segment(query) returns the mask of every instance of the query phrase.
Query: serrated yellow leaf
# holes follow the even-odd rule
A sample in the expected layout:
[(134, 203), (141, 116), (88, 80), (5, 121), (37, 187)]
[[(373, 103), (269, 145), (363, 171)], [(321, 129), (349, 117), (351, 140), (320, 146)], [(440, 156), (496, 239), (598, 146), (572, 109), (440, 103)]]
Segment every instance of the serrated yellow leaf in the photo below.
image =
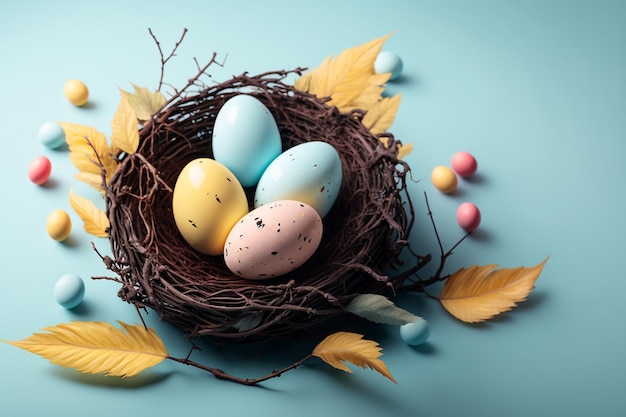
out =
[(521, 267), (510, 269), (506, 268), (495, 270), (496, 265), (490, 265), (480, 266), (474, 265), (467, 268), (462, 268), (448, 278), (439, 297), (440, 302), (448, 312), (460, 320), (467, 322), (479, 322), (487, 320), (503, 312), (511, 310), (517, 303), (525, 300), (534, 287), (534, 283), (539, 276), (548, 258), (541, 263), (532, 267)]
[(20, 341), (4, 341), (10, 344), (46, 358), (51, 362), (64, 367), (73, 368), (80, 372), (94, 374), (104, 373), (108, 376), (116, 376), (127, 377), (133, 376), (150, 367), (155, 366), (169, 356), (162, 341), (156, 334), (153, 329), (147, 329), (140, 325), (129, 325), (122, 322), (117, 322), (122, 326), (123, 330), (103, 322), (73, 322), (41, 329), (49, 333), (35, 333), (29, 337)]
[(383, 361), (378, 357), (382, 356), (381, 350), (383, 349), (374, 341), (363, 339), (363, 335), (347, 332), (338, 332), (328, 336), (316, 346), (311, 355), (318, 357), (328, 364), (337, 369), (352, 373), (352, 371), (342, 362), (346, 361), (362, 368), (368, 367), (378, 372), (392, 381), (396, 382)]
[(374, 134), (385, 133), (393, 123), (395, 116), (400, 104), (401, 98), (401, 94), (398, 94), (392, 97), (387, 97), (375, 103), (367, 112), (361, 122)]
[(383, 84), (389, 79), (388, 75), (375, 74), (374, 65), (376, 59), (381, 50), (384, 43), (391, 35), (387, 35), (361, 45), (343, 51), (334, 59), (330, 55), (318, 67), (305, 74), (294, 83), (294, 87), (301, 91), (308, 92), (320, 98), (330, 98), (328, 104), (336, 107), (342, 112), (347, 112), (356, 107), (355, 103), (370, 102), (364, 98), (371, 94), (371, 88), (379, 92), (378, 100), (382, 91), (379, 84)]
[(139, 144), (138, 117), (135, 111), (131, 106), (126, 94), (122, 93), (119, 105), (111, 124), (112, 128), (111, 141), (112, 146), (116, 147), (129, 154), (135, 153)]
[(118, 164), (117, 160), (113, 157), (112, 150), (108, 144), (104, 134), (91, 127), (82, 125), (59, 122), (65, 134), (66, 142), (69, 148), (71, 161), (80, 172), (95, 174), (100, 174), (104, 168), (106, 174), (107, 184), (117, 168)]
[(135, 112), (138, 119), (144, 121), (148, 120), (164, 106), (166, 102), (166, 98), (158, 91), (153, 92), (144, 87), (139, 87), (131, 83), (135, 93), (128, 92), (120, 89), (122, 93), (128, 100), (130, 106)]
[(402, 159), (411, 152), (412, 152), (413, 148), (413, 143), (408, 143), (410, 144), (403, 145), (399, 145), (398, 148), (398, 159)]
[(74, 193), (73, 189), (70, 189), (70, 205), (83, 221), (83, 227), (86, 232), (98, 237), (108, 237), (108, 230), (110, 226), (109, 220), (104, 211), (98, 208), (93, 202)]

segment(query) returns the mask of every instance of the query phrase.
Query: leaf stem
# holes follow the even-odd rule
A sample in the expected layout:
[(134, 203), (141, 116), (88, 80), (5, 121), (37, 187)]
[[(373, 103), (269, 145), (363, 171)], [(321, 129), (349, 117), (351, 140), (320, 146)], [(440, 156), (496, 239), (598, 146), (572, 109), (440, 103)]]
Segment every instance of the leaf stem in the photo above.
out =
[(284, 368), (272, 371), (271, 373), (259, 378), (242, 378), (231, 375), (220, 369), (207, 366), (189, 359), (189, 355), (185, 358), (179, 358), (168, 356), (165, 358), (170, 360), (197, 368), (208, 372), (218, 379), (225, 380), (249, 386), (253, 386), (270, 379), (281, 376), (281, 375), (302, 365), (307, 360), (314, 355), (309, 354), (303, 358)]

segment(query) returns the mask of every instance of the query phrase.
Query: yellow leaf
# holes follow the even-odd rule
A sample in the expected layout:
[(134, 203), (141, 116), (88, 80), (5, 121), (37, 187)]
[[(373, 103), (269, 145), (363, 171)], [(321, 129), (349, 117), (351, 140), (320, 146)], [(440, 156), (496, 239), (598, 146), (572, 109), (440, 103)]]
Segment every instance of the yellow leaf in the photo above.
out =
[(495, 270), (496, 265), (472, 266), (466, 269), (462, 268), (447, 279), (439, 298), (441, 303), (448, 312), (460, 320), (467, 322), (478, 322), (487, 320), (498, 314), (512, 309), (519, 302), (524, 301), (533, 288), (536, 281), (547, 261), (547, 257), (543, 262), (533, 267), (521, 267), (510, 269), (506, 268)]
[(413, 150), (413, 144), (410, 143), (405, 145), (400, 145), (398, 149), (398, 159), (402, 159), (407, 155)]
[(385, 133), (393, 123), (395, 116), (400, 104), (401, 94), (398, 94), (392, 97), (387, 97), (375, 103), (367, 112), (361, 122), (374, 134)]
[[(107, 182), (112, 176), (117, 168), (118, 162), (113, 156), (104, 134), (91, 127), (77, 124), (63, 123), (59, 123), (64, 131), (70, 154), (70, 160), (81, 172), (95, 174), (101, 174), (103, 168), (105, 170)], [(98, 189), (102, 190), (101, 184)]]
[(138, 121), (136, 112), (131, 106), (126, 94), (122, 93), (120, 102), (112, 121), (112, 127), (111, 140), (112, 146), (116, 147), (129, 154), (133, 154), (137, 149), (139, 142)]
[(83, 227), (86, 232), (98, 237), (108, 237), (108, 230), (110, 226), (109, 220), (104, 211), (100, 210), (93, 202), (74, 193), (73, 188), (70, 191), (70, 205), (83, 221)]
[(381, 350), (382, 350), (376, 342), (363, 339), (363, 335), (346, 332), (338, 332), (328, 336), (316, 346), (311, 355), (318, 357), (335, 368), (351, 373), (353, 372), (342, 362), (346, 361), (362, 368), (368, 367), (375, 370), (392, 381), (396, 382), (382, 360), (378, 359), (382, 355)]
[(387, 35), (364, 44), (343, 51), (334, 60), (330, 55), (318, 67), (305, 74), (294, 83), (294, 87), (301, 91), (308, 92), (320, 98), (330, 98), (329, 105), (335, 106), (342, 112), (347, 112), (354, 108), (356, 102), (371, 102), (371, 97), (368, 101), (361, 97), (372, 93), (372, 86), (377, 97), (374, 102), (379, 100), (382, 92), (381, 86), (388, 80), (390, 74), (375, 74), (374, 63), (384, 43), (391, 35)]
[(103, 181), (101, 173), (80, 172), (76, 174), (75, 173), (74, 178), (90, 186), (104, 194), (104, 190), (102, 184)]
[(135, 112), (138, 119), (144, 121), (148, 120), (164, 106), (166, 102), (165, 97), (158, 91), (153, 92), (144, 87), (139, 87), (131, 83), (133, 85), (134, 93), (126, 92), (128, 91), (121, 90), (123, 96), (127, 98), (130, 106)]
[(140, 325), (129, 325), (119, 321), (124, 330), (116, 328), (107, 323), (99, 322), (73, 322), (44, 328), (49, 333), (35, 333), (29, 337), (20, 341), (4, 341), (10, 344), (46, 358), (53, 363), (64, 367), (73, 368), (80, 372), (93, 374), (104, 373), (108, 376), (133, 376), (148, 368), (157, 365), (169, 356), (162, 341), (156, 334), (153, 329), (147, 329)]

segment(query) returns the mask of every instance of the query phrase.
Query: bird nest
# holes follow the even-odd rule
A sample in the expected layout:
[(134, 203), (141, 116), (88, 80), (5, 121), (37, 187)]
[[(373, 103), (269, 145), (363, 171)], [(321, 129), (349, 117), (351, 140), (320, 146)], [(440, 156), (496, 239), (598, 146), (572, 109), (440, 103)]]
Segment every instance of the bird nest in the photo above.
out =
[[(397, 156), (400, 143), (389, 133), (374, 135), (361, 123), (363, 112), (342, 113), (315, 96), (298, 91), (284, 80), (300, 70), (270, 72), (255, 76), (244, 74), (218, 84), (178, 93), (167, 105), (140, 129), (140, 144), (136, 153), (121, 155), (118, 169), (106, 187), (106, 204), (110, 225), (109, 237), (113, 256), (105, 258), (108, 267), (118, 275), (121, 286), (118, 296), (140, 309), (148, 308), (157, 312), (161, 319), (179, 326), (190, 337), (208, 336), (231, 341), (257, 341), (304, 334), (314, 334), (355, 317), (345, 309), (359, 294), (377, 294), (391, 297), (425, 260), (415, 255), (418, 262), (407, 271), (401, 272), (400, 254), (407, 245), (413, 222), (413, 209), (406, 185), (410, 167)], [(337, 150), (343, 165), (343, 180), (337, 200), (323, 221), (324, 233), (321, 244), (311, 258), (299, 268), (285, 275), (265, 281), (252, 281), (236, 276), (226, 267), (223, 257), (204, 255), (191, 248), (181, 236), (175, 224), (172, 209), (173, 189), (178, 175), (187, 162), (200, 157), (212, 158), (211, 139), (217, 113), (228, 99), (240, 93), (254, 95), (270, 110), (278, 125), (284, 150), (309, 141), (326, 141)], [(249, 202), (253, 202), (254, 188), (246, 190)]]

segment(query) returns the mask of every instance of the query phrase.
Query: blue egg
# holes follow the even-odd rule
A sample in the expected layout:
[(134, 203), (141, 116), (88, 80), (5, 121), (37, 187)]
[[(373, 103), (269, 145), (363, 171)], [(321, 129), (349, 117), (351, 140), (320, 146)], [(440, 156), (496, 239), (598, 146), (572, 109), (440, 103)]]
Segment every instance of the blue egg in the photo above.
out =
[(403, 62), (399, 56), (395, 53), (390, 51), (381, 51), (377, 57), (374, 65), (376, 73), (391, 73), (390, 80), (393, 80), (397, 78), (401, 75), (403, 68)]
[(81, 277), (75, 274), (65, 274), (58, 279), (54, 288), (54, 296), (57, 302), (63, 307), (67, 309), (71, 309), (77, 307), (82, 301), (84, 297), (85, 289), (84, 283)]
[(245, 94), (240, 94), (227, 100), (217, 114), (212, 135), (212, 147), (214, 159), (229, 169), (237, 178), (243, 187), (250, 187), (256, 185), (265, 169), (282, 151), (282, 142), (277, 124), (273, 116), (264, 104), (255, 97)]
[(420, 317), (417, 321), (410, 323), (405, 324), (400, 326), (400, 335), (402, 340), (406, 343), (412, 346), (416, 346), (420, 345), (424, 343), (428, 340), (430, 334), (430, 330), (428, 321)]
[(54, 149), (60, 147), (65, 141), (65, 134), (61, 126), (54, 122), (46, 122), (39, 128), (38, 133), (38, 138), (43, 145), (50, 149)]
[(330, 210), (337, 199), (343, 178), (342, 163), (338, 153), (334, 147), (326, 142), (312, 141), (295, 146), (287, 150), (274, 159), (264, 172), (258, 183), (255, 194), (254, 204), (257, 208), (265, 204), (281, 200), (297, 200), (314, 208), (323, 219)]

